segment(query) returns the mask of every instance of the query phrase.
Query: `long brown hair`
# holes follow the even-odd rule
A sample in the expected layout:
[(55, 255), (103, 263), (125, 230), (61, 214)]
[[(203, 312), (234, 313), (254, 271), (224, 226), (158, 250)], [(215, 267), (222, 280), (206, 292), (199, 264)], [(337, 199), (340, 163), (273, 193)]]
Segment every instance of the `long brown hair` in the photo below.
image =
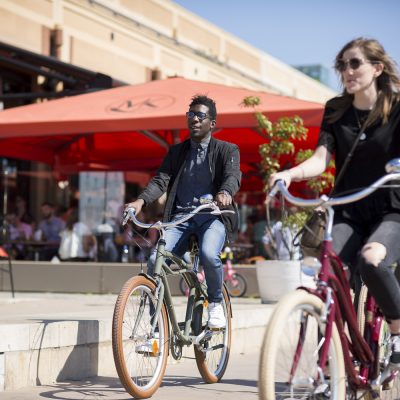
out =
[[(376, 82), (378, 94), (377, 100), (366, 121), (365, 127), (371, 126), (382, 118), (383, 125), (388, 121), (388, 117), (394, 104), (400, 100), (400, 77), (398, 72), (396, 63), (392, 60), (383, 47), (377, 40), (360, 37), (349, 42), (340, 50), (335, 59), (335, 66), (339, 60), (342, 59), (344, 52), (352, 48), (358, 47), (369, 61), (373, 63), (381, 63), (384, 67), (382, 73), (376, 78)], [(347, 93), (344, 88), (341, 96), (335, 98), (328, 102), (329, 107), (331, 107), (335, 110), (329, 117), (328, 122), (332, 123), (338, 120), (352, 104), (355, 95)]]

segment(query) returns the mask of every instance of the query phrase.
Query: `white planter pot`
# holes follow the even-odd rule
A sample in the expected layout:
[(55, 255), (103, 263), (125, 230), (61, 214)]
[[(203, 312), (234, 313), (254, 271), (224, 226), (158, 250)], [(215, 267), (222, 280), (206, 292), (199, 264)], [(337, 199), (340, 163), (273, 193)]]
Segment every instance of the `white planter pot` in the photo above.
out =
[(307, 276), (301, 272), (300, 265), (300, 261), (267, 260), (257, 262), (256, 267), (259, 292), (262, 303), (271, 303), (279, 301), (282, 296), (294, 290), (300, 286), (315, 287), (315, 283), (312, 277)]

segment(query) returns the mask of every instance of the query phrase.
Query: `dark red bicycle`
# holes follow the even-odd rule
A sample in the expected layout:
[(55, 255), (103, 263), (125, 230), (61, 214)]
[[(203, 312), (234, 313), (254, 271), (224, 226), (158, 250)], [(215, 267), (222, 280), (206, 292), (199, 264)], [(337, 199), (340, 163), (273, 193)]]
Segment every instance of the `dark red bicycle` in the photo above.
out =
[(261, 400), (288, 399), (386, 399), (400, 399), (400, 384), (399, 371), (389, 362), (391, 351), (389, 328), (380, 310), (366, 288), (362, 287), (357, 313), (353, 305), (350, 286), (348, 281), (346, 268), (333, 250), (331, 236), (334, 212), (332, 206), (349, 203), (362, 199), (391, 181), (400, 180), (400, 159), (389, 162), (387, 166), (387, 174), (369, 187), (354, 194), (338, 198), (328, 198), (323, 196), (319, 199), (307, 200), (292, 196), (287, 190), (282, 181), (278, 181), (268, 196), (273, 197), (279, 190), (289, 202), (297, 206), (322, 207), (327, 210), (327, 225), (321, 258), (305, 258), (302, 262), (302, 271), (316, 278), (316, 288), (301, 287), (281, 299), (275, 308), (266, 331), (261, 352), (259, 374), (259, 395)]

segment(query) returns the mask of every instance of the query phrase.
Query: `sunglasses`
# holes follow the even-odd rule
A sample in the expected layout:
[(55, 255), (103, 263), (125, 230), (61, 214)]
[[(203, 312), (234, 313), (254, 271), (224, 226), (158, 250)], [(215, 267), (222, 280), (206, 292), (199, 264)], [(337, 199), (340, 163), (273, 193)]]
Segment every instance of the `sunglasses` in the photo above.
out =
[(192, 119), (196, 116), (201, 121), (209, 117), (208, 116), (206, 113), (198, 111), (199, 112), (190, 111), (186, 113), (186, 115), (188, 119)]
[(336, 61), (335, 67), (338, 71), (342, 72), (346, 71), (347, 68), (349, 65), (352, 70), (356, 70), (362, 65), (367, 63), (374, 64), (371, 61), (358, 58), (351, 58), (347, 60), (340, 59)]

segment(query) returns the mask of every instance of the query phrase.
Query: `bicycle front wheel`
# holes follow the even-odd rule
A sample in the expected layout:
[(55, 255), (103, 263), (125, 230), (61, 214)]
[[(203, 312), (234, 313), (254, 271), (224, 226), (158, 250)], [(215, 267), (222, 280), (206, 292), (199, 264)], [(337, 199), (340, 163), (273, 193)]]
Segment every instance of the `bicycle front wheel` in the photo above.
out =
[(224, 282), (231, 297), (241, 297), (245, 294), (247, 287), (247, 285), (246, 281), (243, 276), (238, 273), (236, 273), (232, 275), (231, 279), (227, 280)]
[(129, 394), (136, 398), (148, 398), (157, 390), (161, 383), (164, 375), (168, 354), (168, 320), (164, 304), (155, 323), (155, 329), (152, 333), (152, 327), (157, 301), (154, 294), (155, 286), (153, 282), (142, 276), (132, 278), (125, 283), (117, 299), (114, 311), (112, 333), (112, 344), (115, 364), (121, 383)]
[(320, 368), (319, 361), (320, 350), (325, 340), (324, 334), (326, 325), (322, 320), (323, 302), (317, 297), (300, 289), (285, 296), (277, 305), (269, 323), (264, 338), (260, 357), (259, 380), (259, 395), (261, 400), (288, 399), (304, 399), (327, 398), (340, 400), (345, 398), (346, 388), (346, 378), (342, 348), (336, 325), (333, 326), (332, 336), (330, 341), (328, 358), (326, 364)]
[[(206, 383), (215, 383), (220, 381), (224, 374), (228, 363), (230, 351), (232, 330), (231, 325), (231, 306), (228, 294), (225, 287), (223, 287), (223, 297), (222, 304), (226, 320), (226, 327), (220, 330), (215, 331), (211, 331), (211, 336), (200, 344), (194, 346), (194, 350), (197, 366), (202, 377)], [(205, 313), (204, 315), (203, 330), (206, 325)]]

